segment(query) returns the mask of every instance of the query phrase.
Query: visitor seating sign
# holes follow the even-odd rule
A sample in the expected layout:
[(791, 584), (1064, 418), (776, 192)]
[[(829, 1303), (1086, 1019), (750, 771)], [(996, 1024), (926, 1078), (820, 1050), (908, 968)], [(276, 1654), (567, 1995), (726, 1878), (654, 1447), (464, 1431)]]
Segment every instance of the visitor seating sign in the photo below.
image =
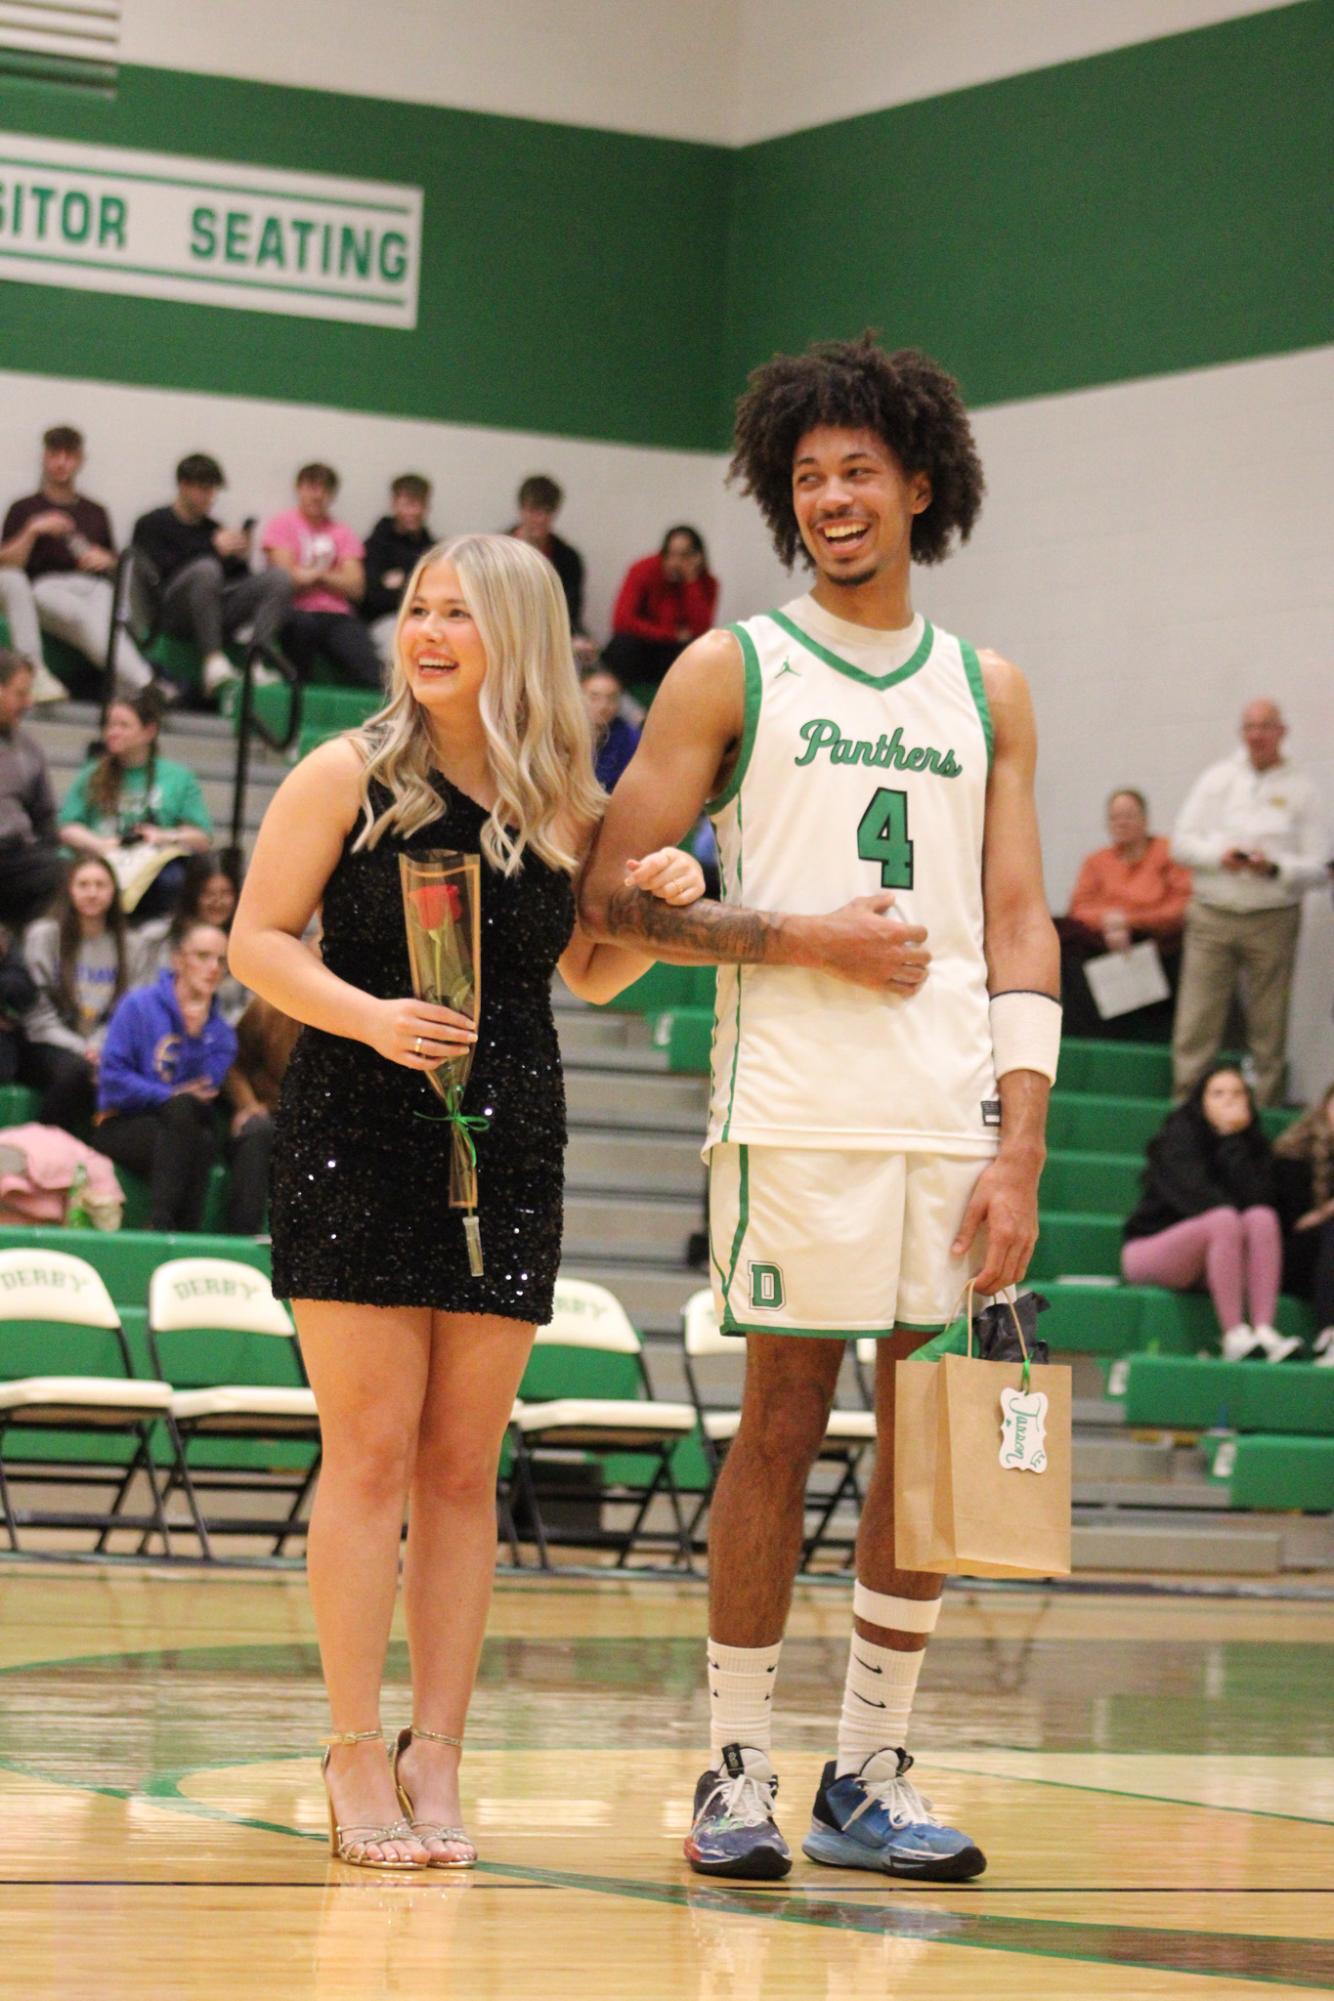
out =
[(409, 330), (416, 325), (422, 212), (421, 188), (6, 134), (0, 137), (0, 277), (17, 281), (202, 303), (236, 309), (350, 321)]

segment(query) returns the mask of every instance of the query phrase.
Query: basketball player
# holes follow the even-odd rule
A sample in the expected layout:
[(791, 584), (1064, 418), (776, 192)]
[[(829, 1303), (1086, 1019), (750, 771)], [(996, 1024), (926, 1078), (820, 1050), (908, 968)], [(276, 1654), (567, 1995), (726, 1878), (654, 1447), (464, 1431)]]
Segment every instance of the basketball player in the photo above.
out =
[[(967, 1834), (938, 1824), (906, 1774), (909, 1714), (943, 1579), (896, 1568), (893, 1513), (894, 1364), (948, 1323), (970, 1274), (986, 1294), (1018, 1282), (1033, 1251), (1045, 1118), (1059, 1041), (1058, 946), (1044, 896), (1033, 793), (1036, 738), (1026, 682), (1014, 664), (933, 627), (910, 603), (910, 562), (935, 563), (972, 530), (984, 478), (955, 382), (920, 352), (885, 353), (868, 337), (775, 359), (755, 372), (739, 405), (732, 473), (757, 500), (786, 566), (802, 552), (817, 574), (808, 596), (693, 642), (669, 671), (604, 823), (581, 903), (592, 936), (647, 942), (661, 959), (720, 965), (709, 1128), (711, 1258), (720, 1325), (748, 1343), (741, 1425), (719, 1479), (711, 1515), (709, 1679), (713, 1759), (698, 1785), (686, 1856), (699, 1873), (757, 1879), (785, 1876), (792, 1859), (777, 1825), (770, 1735), (773, 1689), (802, 1537), (806, 1480), (826, 1428), (846, 1338), (876, 1336), (877, 1462), (860, 1521), (849, 1663), (834, 1758), (826, 1766), (803, 1851), (816, 1862), (947, 1881), (979, 1875), (985, 1858)], [(706, 802), (718, 836), (723, 898), (679, 910), (622, 887), (626, 858), (680, 839)]]

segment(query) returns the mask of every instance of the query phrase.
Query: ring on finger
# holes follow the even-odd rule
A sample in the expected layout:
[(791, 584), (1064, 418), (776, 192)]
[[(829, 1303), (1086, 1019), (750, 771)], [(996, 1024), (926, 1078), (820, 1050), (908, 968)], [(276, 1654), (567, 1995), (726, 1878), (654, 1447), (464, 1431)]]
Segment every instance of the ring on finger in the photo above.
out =
[(421, 1057), (423, 1053), (423, 1042), (420, 1033), (415, 1039), (413, 1047), (414, 1053), (417, 1057)]

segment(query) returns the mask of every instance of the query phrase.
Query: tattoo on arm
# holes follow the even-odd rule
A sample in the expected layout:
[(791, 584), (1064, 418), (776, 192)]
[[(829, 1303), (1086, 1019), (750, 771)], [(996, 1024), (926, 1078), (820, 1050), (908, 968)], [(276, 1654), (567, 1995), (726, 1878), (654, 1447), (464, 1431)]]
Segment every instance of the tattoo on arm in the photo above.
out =
[(606, 908), (606, 928), (619, 940), (641, 942), (660, 951), (662, 957), (686, 963), (719, 964), (751, 964), (771, 962), (779, 928), (769, 913), (726, 905), (706, 898), (684, 908), (676, 907), (637, 889), (620, 887), (609, 896)]

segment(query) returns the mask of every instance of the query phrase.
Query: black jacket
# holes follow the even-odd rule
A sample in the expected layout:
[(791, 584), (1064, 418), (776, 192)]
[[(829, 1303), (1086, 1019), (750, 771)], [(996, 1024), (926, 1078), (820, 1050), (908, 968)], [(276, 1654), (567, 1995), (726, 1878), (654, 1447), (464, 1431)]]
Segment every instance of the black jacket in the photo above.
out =
[(1258, 1119), (1240, 1133), (1222, 1135), (1211, 1126), (1200, 1107), (1198, 1089), (1189, 1100), (1172, 1112), (1149, 1145), (1140, 1201), (1124, 1227), (1124, 1241), (1156, 1234), (1175, 1224), (1221, 1206), (1243, 1210), (1256, 1205), (1275, 1206), (1276, 1190), (1273, 1156)]
[[(406, 535), (397, 529), (391, 515), (378, 520), (366, 541), (364, 562), (365, 590), (360, 607), (361, 615), (368, 623), (397, 613), (406, 582), (420, 558), (434, 543), (435, 537), (426, 526), (416, 535)], [(402, 571), (402, 581), (388, 588), (384, 582), (385, 575)]]

